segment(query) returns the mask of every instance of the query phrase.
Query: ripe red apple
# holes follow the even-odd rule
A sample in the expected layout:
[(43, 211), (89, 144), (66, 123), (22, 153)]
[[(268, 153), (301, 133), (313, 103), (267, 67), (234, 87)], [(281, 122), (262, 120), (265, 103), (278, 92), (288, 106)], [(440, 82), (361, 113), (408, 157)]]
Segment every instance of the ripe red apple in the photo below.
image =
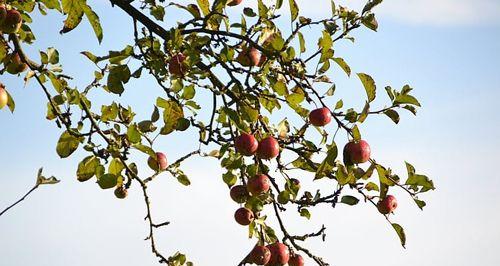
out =
[(357, 164), (366, 162), (370, 159), (370, 155), (371, 151), (369, 144), (365, 141), (364, 140), (360, 140), (357, 142), (352, 141), (346, 144), (343, 151), (344, 159), (345, 163), (348, 164)]
[(243, 0), (229, 0), (227, 3), (228, 6), (235, 6), (240, 4)]
[(120, 186), (115, 189), (114, 194), (117, 198), (122, 199), (124, 199), (128, 194), (127, 189), (126, 189), (122, 186)]
[(230, 196), (234, 201), (238, 203), (245, 203), (249, 196), (246, 186), (242, 185), (237, 185), (233, 187), (232, 187), (230, 191)]
[(253, 47), (249, 48), (245, 47), (243, 47), (241, 52), (238, 55), (236, 59), (237, 62), (244, 66), (258, 66), (260, 62), (261, 58), (261, 52), (257, 49)]
[(309, 116), (309, 120), (312, 125), (317, 126), (324, 126), (331, 122), (332, 117), (331, 113), (329, 109), (325, 107), (321, 108), (319, 108), (314, 110), (310, 112)]
[(254, 219), (254, 215), (252, 211), (246, 208), (242, 207), (235, 211), (234, 217), (237, 223), (245, 226), (250, 224)]
[(21, 59), (18, 53), (14, 53), (9, 56), (9, 61), (7, 62), (6, 69), (8, 73), (13, 74), (18, 74), (24, 72), (28, 67)]
[(262, 159), (271, 159), (277, 157), (280, 151), (279, 143), (278, 142), (274, 137), (270, 136), (265, 138), (260, 141), (258, 146), (257, 153), (258, 157)]
[(8, 34), (12, 33), (16, 33), (18, 31), (22, 24), (22, 20), (21, 15), (17, 10), (11, 9), (6, 12), (5, 18), (0, 28), (1, 29), (3, 33), (8, 33)]
[(270, 185), (270, 181), (267, 175), (261, 174), (259, 174), (249, 179), (247, 183), (247, 189), (253, 196), (265, 193), (269, 191)]
[(246, 133), (241, 133), (235, 140), (235, 147), (237, 151), (238, 152), (245, 156), (252, 156), (257, 150), (258, 146), (258, 142), (254, 136), (250, 134)]
[(260, 67), (266, 62), (267, 58), (267, 56), (263, 54), (262, 53), (259, 61), (258, 64), (259, 68)]
[(289, 250), (287, 246), (281, 243), (277, 242), (267, 246), (271, 253), (271, 257), (269, 261), (269, 265), (284, 265), (288, 263), (289, 259)]
[(304, 266), (304, 260), (302, 256), (298, 254), (294, 254), (290, 256), (290, 259), (288, 263), (289, 266)]
[(8, 101), (8, 96), (7, 92), (4, 88), (3, 85), (0, 85), (0, 109), (2, 109), (7, 105)]
[(269, 261), (271, 257), (271, 253), (269, 249), (265, 246), (262, 246), (256, 245), (250, 253), (248, 257), (248, 261), (257, 265), (266, 265)]
[(381, 212), (383, 214), (388, 214), (394, 211), (397, 207), (397, 201), (395, 197), (391, 195), (387, 195), (385, 198), (377, 203), (377, 207), (380, 213)]
[(166, 156), (164, 153), (158, 152), (156, 154), (156, 158), (155, 158), (152, 156), (151, 155), (148, 159), (148, 164), (151, 169), (157, 171), (162, 171), (166, 169), (168, 165)]
[(178, 53), (171, 58), (168, 64), (168, 68), (170, 73), (177, 76), (183, 76), (187, 70), (185, 64), (184, 66), (184, 62), (186, 58), (182, 53)]

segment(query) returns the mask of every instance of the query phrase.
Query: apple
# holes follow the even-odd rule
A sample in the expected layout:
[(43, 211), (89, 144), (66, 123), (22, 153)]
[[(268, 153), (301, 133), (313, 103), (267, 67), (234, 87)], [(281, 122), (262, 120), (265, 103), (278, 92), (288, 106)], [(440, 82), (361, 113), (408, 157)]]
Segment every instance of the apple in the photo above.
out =
[(3, 33), (11, 34), (12, 33), (16, 33), (22, 25), (22, 21), (21, 14), (16, 10), (11, 9), (11, 10), (6, 11), (5, 19), (1, 25), (0, 29), (1, 29)]
[(235, 6), (240, 4), (243, 0), (229, 0), (227, 4), (229, 6)]
[(237, 223), (245, 226), (250, 224), (254, 219), (254, 215), (252, 211), (246, 208), (242, 207), (235, 211), (234, 217)]
[(250, 134), (242, 132), (235, 140), (235, 147), (237, 151), (238, 152), (245, 156), (252, 156), (257, 150), (258, 146), (258, 142), (254, 136)]
[(155, 158), (152, 156), (151, 155), (148, 159), (148, 164), (151, 169), (157, 171), (162, 171), (166, 169), (168, 165), (166, 156), (164, 153), (158, 152), (156, 154), (156, 158)]
[(13, 74), (18, 74), (24, 72), (28, 67), (21, 59), (18, 53), (14, 53), (10, 55), (9, 60), (6, 66), (6, 69), (8, 73)]
[(3, 85), (0, 85), (0, 109), (2, 109), (7, 105), (8, 101), (8, 96), (7, 92), (4, 88)]
[(330, 123), (332, 118), (332, 117), (331, 113), (329, 109), (325, 107), (321, 108), (319, 108), (314, 110), (310, 112), (309, 116), (309, 120), (312, 125), (320, 127), (320, 126), (324, 126)]
[(289, 259), (289, 250), (287, 246), (282, 243), (277, 242), (267, 246), (271, 253), (271, 257), (269, 261), (269, 265), (284, 265), (288, 263)]
[(258, 157), (262, 159), (271, 159), (277, 157), (280, 151), (279, 143), (278, 142), (274, 137), (270, 136), (265, 138), (260, 141), (258, 146), (257, 153)]
[(258, 66), (260, 67), (265, 63), (267, 59), (266, 55), (262, 54), (261, 53), (260, 61), (259, 59)]
[(395, 197), (391, 195), (387, 195), (385, 198), (377, 203), (377, 207), (380, 213), (384, 214), (388, 214), (394, 211), (397, 207), (397, 201)]
[(253, 47), (249, 48), (245, 47), (243, 47), (241, 52), (238, 55), (236, 59), (237, 62), (244, 66), (258, 66), (261, 60), (261, 52), (257, 49)]
[(304, 260), (302, 256), (298, 254), (293, 254), (292, 256), (291, 254), (288, 264), (290, 266), (304, 266)]
[(126, 189), (122, 186), (120, 186), (115, 189), (114, 194), (117, 198), (122, 199), (124, 199), (128, 194), (127, 189)]
[(359, 142), (352, 141), (346, 144), (343, 151), (344, 158), (344, 162), (347, 164), (357, 164), (366, 162), (370, 159), (370, 155), (371, 151), (369, 144), (366, 141), (362, 140), (357, 141)]
[(261, 174), (253, 177), (248, 180), (247, 185), (247, 189), (253, 196), (265, 193), (270, 190), (270, 181), (267, 175)]
[(230, 196), (235, 202), (240, 203), (245, 203), (249, 196), (246, 186), (242, 185), (236, 185), (230, 189)]
[(168, 67), (170, 73), (177, 76), (182, 76), (184, 75), (186, 71), (186, 67), (184, 64), (184, 62), (186, 58), (182, 53), (179, 53), (175, 55), (169, 60)]
[(248, 261), (257, 265), (266, 265), (269, 261), (271, 257), (271, 253), (269, 249), (265, 246), (261, 246), (257, 245), (253, 249), (249, 254), (248, 259)]

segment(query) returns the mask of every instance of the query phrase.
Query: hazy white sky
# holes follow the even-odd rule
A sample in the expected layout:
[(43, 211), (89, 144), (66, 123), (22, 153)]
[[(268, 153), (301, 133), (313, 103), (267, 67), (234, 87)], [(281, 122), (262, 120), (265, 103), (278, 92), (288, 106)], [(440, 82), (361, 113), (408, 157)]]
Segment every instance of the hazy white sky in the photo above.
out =
[[(308, 221), (292, 213), (287, 217), (293, 230), (300, 235), (325, 224), (327, 228), (327, 242), (311, 241), (305, 244), (335, 266), (379, 265), (390, 266), (495, 266), (499, 265), (500, 214), (499, 175), (495, 167), (498, 160), (500, 120), (496, 114), (500, 95), (499, 54), (497, 50), (500, 46), (499, 5), (497, 1), (426, 1), (386, 1), (380, 9), (378, 34), (364, 29), (355, 33), (357, 44), (344, 43), (337, 47), (337, 55), (342, 55), (355, 71), (371, 73), (380, 88), (386, 85), (397, 87), (410, 83), (424, 106), (416, 118), (405, 114), (397, 128), (385, 117), (377, 118), (363, 126), (364, 138), (369, 140), (375, 157), (404, 175), (404, 160), (412, 162), (418, 171), (433, 177), (438, 189), (423, 198), (429, 203), (423, 213), (402, 193), (396, 192), (401, 201), (394, 220), (404, 226), (407, 234), (407, 250), (402, 249), (394, 232), (373, 208), (363, 203), (355, 207), (339, 206), (335, 209), (324, 207), (314, 210), (312, 220)], [(142, 195), (135, 186), (125, 201), (116, 200), (110, 191), (102, 191), (92, 182), (81, 184), (75, 178), (76, 164), (85, 155), (79, 151), (71, 159), (63, 160), (56, 158), (55, 147), (60, 131), (51, 123), (44, 120), (46, 103), (42, 92), (33, 82), (24, 87), (21, 80), (8, 77), (1, 78), (16, 99), (17, 109), (14, 116), (4, 111), (0, 112), (0, 170), (0, 209), (17, 199), (33, 184), (37, 168), (44, 165), (46, 174), (53, 174), (63, 180), (59, 185), (40, 188), (26, 201), (0, 218), (0, 265), (12, 266), (121, 265), (134, 266), (157, 265), (147, 242), (142, 241), (147, 233)], [(229, 198), (227, 189), (221, 180), (219, 162), (213, 159), (200, 158), (189, 161), (183, 166), (194, 184), (186, 189), (166, 174), (150, 185), (155, 216), (159, 222), (167, 220), (173, 224), (158, 230), (159, 248), (167, 254), (180, 250), (187, 253), (196, 265), (235, 265), (254, 243), (246, 238), (247, 230), (234, 222), (232, 217), (237, 206)], [(80, 86), (89, 82), (92, 66), (78, 53), (83, 50), (100, 51), (119, 49), (128, 42), (131, 35), (130, 21), (121, 11), (99, 1), (94, 1), (104, 26), (104, 42), (99, 48), (87, 24), (75, 32), (60, 37), (58, 32), (62, 24), (60, 16), (36, 18), (39, 23), (32, 26), (38, 34), (37, 47), (42, 48), (53, 46), (60, 48), (62, 64)], [(152, 108), (151, 103), (161, 92), (150, 79), (130, 83), (124, 99), (147, 114)], [(191, 136), (175, 133), (161, 140), (155, 148), (165, 151), (171, 161), (194, 148)], [(342, 78), (337, 81), (338, 96), (360, 105), (363, 93), (358, 80)], [(310, 176), (298, 176), (306, 186), (322, 186), (326, 183), (312, 184)], [(307, 13), (317, 10), (317, 6), (302, 3)], [(177, 19), (178, 13), (167, 13), (167, 19)]]

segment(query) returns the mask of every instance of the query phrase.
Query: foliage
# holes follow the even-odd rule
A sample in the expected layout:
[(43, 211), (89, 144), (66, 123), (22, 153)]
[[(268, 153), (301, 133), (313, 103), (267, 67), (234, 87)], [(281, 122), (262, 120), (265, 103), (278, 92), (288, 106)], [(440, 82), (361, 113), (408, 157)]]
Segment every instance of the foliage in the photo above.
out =
[[(376, 32), (378, 25), (373, 9), (383, 0), (369, 0), (360, 12), (331, 3), (331, 14), (327, 18), (316, 20), (302, 16), (295, 0), (257, 1), (256, 10), (246, 6), (237, 22), (228, 17), (226, 0), (201, 0), (185, 5), (167, 1), (145, 0), (136, 1), (110, 0), (113, 6), (133, 18), (134, 39), (126, 46), (102, 55), (96, 55), (90, 51), (82, 51), (82, 55), (95, 65), (96, 71), (91, 73), (93, 81), (79, 90), (59, 63), (60, 54), (54, 47), (40, 51), (39, 59), (22, 51), (24, 46), (35, 45), (36, 34), (31, 28), (33, 13), (62, 13), (65, 17), (62, 33), (70, 32), (87, 21), (91, 26), (99, 43), (106, 37), (98, 16), (86, 0), (27, 0), (23, 1), (7, 1), (7, 8), (18, 10), (22, 15), (22, 26), (16, 33), (2, 35), (0, 57), (6, 67), (16, 52), (29, 69), (24, 76), (25, 81), (36, 80), (47, 97), (47, 119), (54, 122), (62, 131), (55, 149), (61, 158), (70, 157), (78, 148), (89, 153), (75, 168), (78, 181), (96, 180), (100, 189), (127, 189), (134, 184), (141, 187), (146, 205), (151, 247), (160, 262), (170, 265), (192, 265), (181, 252), (165, 258), (155, 245), (154, 230), (169, 223), (155, 224), (150, 210), (147, 184), (166, 171), (183, 185), (190, 185), (190, 180), (180, 168), (182, 161), (196, 154), (218, 158), (225, 171), (221, 179), (230, 187), (246, 183), (249, 178), (257, 174), (268, 174), (272, 189), (263, 194), (250, 196), (244, 205), (257, 215), (248, 227), (250, 237), (261, 243), (283, 242), (294, 252), (304, 253), (319, 265), (329, 265), (303, 246), (303, 241), (310, 237), (324, 236), (325, 228), (305, 236), (296, 236), (286, 228), (286, 222), (281, 218), (286, 206), (295, 206), (298, 214), (312, 220), (310, 209), (321, 204), (329, 204), (334, 208), (337, 203), (353, 206), (365, 201), (374, 206), (393, 189), (403, 189), (421, 209), (427, 204), (419, 198), (420, 194), (434, 189), (433, 181), (417, 172), (413, 166), (407, 162), (408, 178), (404, 182), (388, 168), (371, 158), (367, 164), (353, 165), (340, 158), (338, 148), (342, 142), (361, 140), (360, 125), (373, 116), (384, 114), (397, 124), (400, 120), (399, 111), (406, 110), (414, 114), (421, 103), (412, 95), (412, 89), (408, 84), (399, 91), (388, 86), (384, 89), (390, 101), (386, 107), (374, 108), (374, 101), (380, 92), (374, 79), (366, 73), (356, 73), (360, 87), (366, 94), (363, 110), (354, 109), (336, 95), (336, 86), (329, 76), (336, 64), (349, 78), (354, 72), (348, 64), (335, 50), (334, 43), (345, 40), (353, 41), (352, 30), (363, 27)], [(165, 169), (145, 178), (138, 175), (138, 167), (146, 164), (132, 161), (129, 155), (137, 153), (157, 159), (153, 145), (158, 137), (168, 137), (172, 132), (197, 132), (201, 147), (219, 147), (213, 151), (196, 150), (180, 158)], [(132, 79), (139, 79), (151, 75), (164, 92), (157, 97), (150, 119), (138, 121), (135, 110), (118, 101)], [(279, 141), (280, 155), (271, 162), (255, 156), (244, 157), (234, 149), (234, 139), (242, 132), (251, 133), (259, 140), (272, 135)], [(335, 191), (328, 195), (322, 190), (305, 192), (290, 176), (290, 172), (297, 169), (314, 174), (315, 180), (328, 179)], [(333, 132), (325, 127), (314, 127), (309, 123), (308, 115), (313, 108), (329, 107), (336, 128)], [(163, 28), (159, 22), (168, 19), (165, 15), (168, 9), (181, 9), (190, 14), (191, 19), (178, 22), (174, 28)], [(115, 100), (99, 107), (93, 104), (92, 97), (103, 94), (116, 95)], [(273, 113), (283, 108), (296, 117), (272, 124)], [(385, 216), (405, 246), (406, 237), (403, 228)], [(279, 228), (272, 228), (262, 210), (269, 210), (279, 220)], [(316, 45), (312, 48), (304, 39), (311, 33), (321, 33)], [(212, 106), (206, 108), (199, 102), (211, 94)], [(318, 142), (309, 138), (310, 132), (319, 132), (322, 137)], [(290, 28), (282, 29), (276, 25), (280, 20), (291, 24)], [(339, 140), (338, 130), (346, 132), (349, 139)], [(208, 122), (199, 118), (201, 112), (210, 114)], [(9, 95), (8, 106), (14, 111), (14, 101)], [(259, 55), (257, 62), (251, 55)]]

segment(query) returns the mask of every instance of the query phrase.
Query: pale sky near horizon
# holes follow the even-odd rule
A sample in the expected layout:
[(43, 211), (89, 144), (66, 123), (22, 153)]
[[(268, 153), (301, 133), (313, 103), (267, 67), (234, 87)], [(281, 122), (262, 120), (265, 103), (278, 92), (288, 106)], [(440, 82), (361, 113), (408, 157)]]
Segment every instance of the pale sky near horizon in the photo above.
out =
[[(500, 120), (497, 115), (500, 96), (500, 0), (407, 0), (391, 1), (385, 0), (377, 13), (380, 27), (377, 33), (364, 29), (355, 32), (356, 44), (340, 43), (337, 52), (350, 64), (354, 71), (370, 73), (378, 83), (380, 98), (384, 99), (383, 86), (388, 85), (399, 88), (408, 82), (423, 105), (417, 116), (404, 115), (397, 127), (385, 117), (375, 118), (362, 127), (364, 138), (369, 140), (375, 157), (405, 177), (404, 160), (411, 162), (419, 172), (431, 176), (438, 189), (423, 196), (429, 205), (421, 212), (402, 192), (396, 192), (400, 205), (393, 219), (406, 228), (407, 248), (402, 250), (396, 235), (381, 216), (367, 204), (313, 209), (311, 222), (293, 214), (287, 215), (292, 230), (300, 234), (319, 228), (323, 223), (328, 227), (326, 242), (315, 240), (304, 243), (334, 266), (378, 265), (391, 266), (498, 266), (500, 262), (497, 252), (500, 248), (500, 174), (496, 168), (500, 155)], [(158, 265), (147, 242), (143, 241), (148, 229), (144, 219), (145, 211), (141, 191), (134, 185), (125, 201), (114, 199), (112, 191), (102, 191), (94, 182), (80, 183), (75, 178), (76, 165), (85, 156), (81, 150), (65, 161), (58, 158), (54, 148), (61, 131), (45, 118), (46, 101), (39, 87), (33, 82), (24, 87), (21, 79), (3, 76), (1, 82), (6, 84), (16, 101), (16, 113), (0, 110), (0, 210), (14, 201), (32, 187), (37, 169), (43, 165), (45, 174), (58, 176), (63, 182), (53, 186), (41, 187), (17, 207), (0, 217), (0, 266), (51, 266), (124, 265), (131, 266)], [(183, 166), (193, 184), (186, 189), (166, 174), (149, 185), (157, 222), (169, 220), (172, 224), (157, 231), (159, 249), (168, 255), (180, 249), (197, 265), (236, 265), (253, 245), (253, 240), (247, 240), (247, 229), (233, 222), (233, 214), (237, 206), (229, 199), (227, 187), (222, 183), (219, 162), (214, 159), (198, 158), (187, 161)], [(91, 81), (92, 65), (78, 53), (86, 49), (101, 54), (111, 49), (121, 49), (130, 39), (132, 32), (130, 19), (118, 8), (113, 8), (105, 1), (89, 1), (101, 19), (104, 29), (103, 45), (99, 46), (86, 20), (75, 32), (60, 36), (62, 17), (53, 13), (46, 17), (35, 17), (36, 47), (41, 50), (54, 45), (59, 49), (63, 66), (80, 88)], [(152, 102), (161, 92), (150, 79), (130, 83), (124, 98), (146, 115), (152, 110)], [(192, 136), (175, 133), (164, 138), (155, 146), (167, 153), (170, 161), (193, 149)], [(337, 88), (339, 95), (351, 99), (363, 92), (358, 80), (354, 78), (338, 81)], [(329, 10), (329, 1), (322, 0), (313, 5), (304, 0), (299, 0), (305, 15), (322, 16), (320, 10)], [(178, 19), (178, 13), (167, 10), (167, 21)], [(357, 7), (362, 1), (346, 1)], [(308, 186), (308, 175), (302, 181)]]

